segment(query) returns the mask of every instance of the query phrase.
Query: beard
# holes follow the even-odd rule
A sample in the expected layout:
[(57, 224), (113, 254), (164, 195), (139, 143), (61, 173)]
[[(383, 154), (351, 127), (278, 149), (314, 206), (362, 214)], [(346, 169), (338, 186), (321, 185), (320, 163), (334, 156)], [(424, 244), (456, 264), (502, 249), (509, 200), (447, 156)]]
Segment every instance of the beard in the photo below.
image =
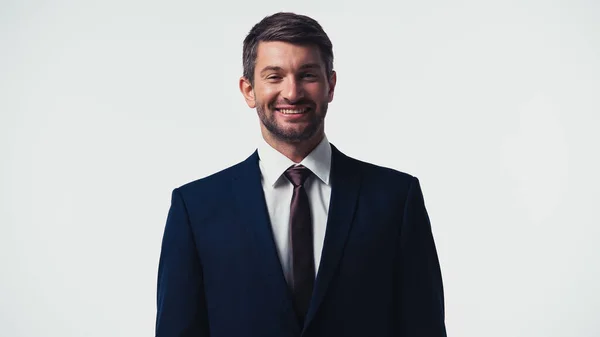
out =
[(325, 116), (327, 112), (328, 106), (327, 102), (321, 105), (321, 111), (316, 111), (314, 104), (311, 104), (310, 119), (307, 126), (301, 130), (287, 129), (283, 128), (277, 121), (276, 116), (276, 111), (270, 104), (268, 108), (272, 113), (269, 116), (264, 110), (262, 104), (257, 104), (256, 109), (261, 122), (272, 135), (278, 139), (287, 142), (294, 143), (304, 141), (311, 138), (322, 127)]

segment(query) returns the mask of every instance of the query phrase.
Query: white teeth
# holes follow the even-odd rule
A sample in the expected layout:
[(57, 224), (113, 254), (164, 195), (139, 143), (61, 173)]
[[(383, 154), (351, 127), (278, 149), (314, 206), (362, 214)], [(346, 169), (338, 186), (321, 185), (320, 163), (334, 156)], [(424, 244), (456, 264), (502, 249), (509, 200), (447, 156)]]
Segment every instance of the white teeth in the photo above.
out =
[(285, 114), (298, 114), (306, 112), (309, 109), (305, 108), (303, 109), (279, 109), (279, 111)]

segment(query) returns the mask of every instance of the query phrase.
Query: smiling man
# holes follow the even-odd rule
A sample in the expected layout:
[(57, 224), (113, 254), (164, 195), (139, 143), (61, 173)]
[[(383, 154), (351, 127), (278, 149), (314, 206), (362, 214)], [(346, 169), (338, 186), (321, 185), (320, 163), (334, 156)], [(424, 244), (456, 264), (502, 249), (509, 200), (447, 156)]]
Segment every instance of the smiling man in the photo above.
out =
[(429, 221), (418, 179), (405, 173), (356, 160), (343, 154), (325, 136), (324, 122), (329, 104), (333, 99), (336, 82), (331, 41), (318, 23), (309, 17), (290, 13), (277, 13), (264, 19), (253, 27), (243, 43), (243, 74), (239, 82), (240, 90), (249, 107), (257, 110), (263, 140), (256, 151), (241, 163), (205, 178), (189, 183), (174, 190), (163, 239), (159, 266), (156, 335), (164, 337), (185, 336), (254, 336), (258, 337), (313, 336), (380, 336), (445, 337), (444, 301), (440, 268)]

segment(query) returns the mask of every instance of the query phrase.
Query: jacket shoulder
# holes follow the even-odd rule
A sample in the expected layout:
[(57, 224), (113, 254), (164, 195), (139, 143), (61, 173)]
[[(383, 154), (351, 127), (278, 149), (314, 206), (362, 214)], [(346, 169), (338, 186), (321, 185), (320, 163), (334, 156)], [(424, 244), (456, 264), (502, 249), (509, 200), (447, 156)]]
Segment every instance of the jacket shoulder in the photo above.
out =
[(368, 162), (344, 155), (349, 162), (360, 171), (363, 181), (370, 183), (375, 183), (390, 184), (396, 186), (400, 185), (405, 186), (408, 188), (412, 182), (418, 179), (416, 177), (408, 173), (389, 167), (383, 166), (373, 163)]
[(382, 212), (382, 214), (390, 211), (404, 209), (399, 205), (405, 205), (407, 198), (410, 194), (410, 191), (418, 185), (418, 179), (414, 176), (408, 173), (393, 168), (380, 165), (349, 157), (347, 157), (346, 163), (351, 164), (360, 176), (360, 188), (363, 199), (369, 206)]
[(378, 177), (382, 177), (385, 179), (391, 179), (399, 181), (411, 181), (416, 178), (409, 173), (405, 172), (392, 168), (379, 165), (372, 163), (366, 162), (356, 159), (354, 159), (361, 168), (362, 172), (370, 176)]
[(232, 178), (239, 174), (244, 169), (243, 165), (253, 157), (251, 156), (250, 158), (202, 178), (189, 182), (178, 187), (176, 189), (185, 196), (190, 195), (198, 196), (207, 193), (214, 196), (214, 193), (218, 193), (230, 184)]
[(173, 194), (177, 193), (181, 196), (189, 217), (197, 223), (200, 223), (220, 214), (227, 213), (232, 201), (233, 193), (232, 184), (234, 177), (238, 176), (252, 164), (252, 156), (245, 160), (222, 170), (199, 179), (184, 184), (174, 189)]

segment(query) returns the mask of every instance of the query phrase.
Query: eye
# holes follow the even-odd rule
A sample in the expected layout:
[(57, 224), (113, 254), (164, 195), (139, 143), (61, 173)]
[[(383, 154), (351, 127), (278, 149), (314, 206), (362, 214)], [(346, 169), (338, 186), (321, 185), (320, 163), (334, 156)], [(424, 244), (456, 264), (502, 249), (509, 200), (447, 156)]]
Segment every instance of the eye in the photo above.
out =
[(314, 81), (318, 79), (317, 75), (313, 73), (304, 73), (300, 75), (301, 79), (309, 81)]
[(267, 80), (273, 81), (278, 80), (282, 79), (280, 78), (282, 77), (276, 74), (272, 74), (267, 76)]

